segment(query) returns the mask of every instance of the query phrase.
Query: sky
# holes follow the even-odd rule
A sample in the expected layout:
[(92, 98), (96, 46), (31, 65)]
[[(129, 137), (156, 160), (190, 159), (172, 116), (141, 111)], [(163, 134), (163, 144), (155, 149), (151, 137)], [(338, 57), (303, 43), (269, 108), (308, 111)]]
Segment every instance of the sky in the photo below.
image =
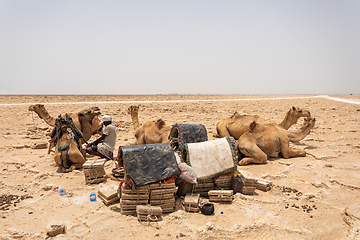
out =
[(134, 1), (112, 0), (103, 1), (87, 0), (64, 0), (60, 1), (38, 0), (0, 0), (0, 94), (330, 94), (360, 94), (360, 0), (354, 0), (206, 0), (138, 0)]

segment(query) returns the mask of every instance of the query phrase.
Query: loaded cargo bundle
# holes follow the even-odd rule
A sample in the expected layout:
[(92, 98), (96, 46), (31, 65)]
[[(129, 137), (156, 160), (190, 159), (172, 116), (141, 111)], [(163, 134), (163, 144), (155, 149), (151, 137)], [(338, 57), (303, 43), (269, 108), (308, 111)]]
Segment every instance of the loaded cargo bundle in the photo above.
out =
[(104, 203), (104, 204), (108, 206), (109, 205), (119, 201), (120, 198), (119, 197), (117, 192), (118, 186), (117, 184), (110, 184), (103, 187), (99, 190), (98, 191), (98, 196)]
[(243, 188), (241, 193), (245, 194), (246, 195), (253, 195), (257, 186), (257, 180), (252, 174), (247, 171), (243, 170), (239, 170), (238, 172), (239, 172), (238, 174), (242, 180), (243, 184)]
[(144, 186), (132, 188), (126, 188), (125, 185), (122, 185), (121, 190), (120, 206), (120, 210), (121, 214), (126, 215), (136, 215), (136, 207), (139, 205), (148, 205), (149, 197), (149, 188), (148, 186)]
[(176, 123), (172, 127), (169, 134), (169, 141), (172, 148), (176, 150), (180, 150), (180, 152), (183, 148), (185, 143), (192, 143), (203, 142), (208, 141), (207, 131), (204, 125), (200, 124), (181, 124)]
[(148, 222), (161, 221), (162, 219), (162, 214), (163, 212), (161, 207), (156, 206), (142, 205), (138, 205), (136, 208), (137, 216), (139, 221), (150, 221)]
[(184, 199), (184, 201), (183, 206), (185, 211), (192, 212), (199, 212), (199, 203), (200, 195), (198, 194), (187, 193)]
[(232, 189), (232, 183), (233, 179), (234, 171), (232, 171), (226, 174), (219, 175), (218, 177), (214, 178), (214, 182), (216, 190), (217, 189), (222, 189), (227, 190)]
[(108, 159), (95, 159), (91, 160), (87, 160), (83, 165), (83, 171), (85, 176), (85, 180), (86, 184), (90, 184), (102, 182), (106, 180), (105, 175), (104, 165), (107, 160)]
[(119, 148), (118, 161), (123, 163), (125, 171), (124, 183), (122, 189), (120, 204), (125, 214), (136, 214), (136, 205), (145, 205), (158, 206), (162, 208), (162, 213), (166, 213), (173, 212), (175, 208), (175, 195), (176, 189), (174, 177), (181, 173), (176, 160), (175, 154), (168, 143), (164, 143), (160, 144), (134, 145), (126, 146), (122, 146)]
[(180, 174), (181, 172), (178, 166), (174, 152), (169, 143), (161, 143), (159, 144), (133, 145), (124, 146), (120, 146), (118, 156), (118, 161), (123, 163), (126, 175), (130, 177), (136, 186), (141, 186), (153, 183), (159, 182), (166, 179)]
[(214, 202), (232, 202), (233, 198), (233, 190), (212, 190), (208, 192), (209, 197), (209, 201)]
[(175, 183), (173, 178), (168, 180), (168, 183), (157, 183), (148, 185), (150, 189), (150, 193), (149, 202), (151, 206), (158, 206), (162, 208), (162, 212), (165, 213), (169, 213), (174, 212), (175, 208), (175, 196), (176, 188)]
[(212, 178), (209, 179), (203, 180), (198, 182), (198, 184), (194, 185), (193, 186), (193, 192), (198, 194), (202, 197), (208, 197), (208, 191), (216, 189)]

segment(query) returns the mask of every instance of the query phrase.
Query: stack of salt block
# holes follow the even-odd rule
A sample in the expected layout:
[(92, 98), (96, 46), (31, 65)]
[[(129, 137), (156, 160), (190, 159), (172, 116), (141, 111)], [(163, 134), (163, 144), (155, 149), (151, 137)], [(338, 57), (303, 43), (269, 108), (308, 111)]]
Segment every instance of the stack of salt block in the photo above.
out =
[(214, 202), (232, 202), (233, 198), (233, 190), (212, 190), (208, 192), (209, 197), (209, 201)]
[(213, 179), (208, 179), (206, 180), (198, 181), (198, 184), (194, 185), (193, 188), (193, 193), (197, 193), (202, 197), (208, 197), (208, 191), (216, 189), (214, 184)]
[(110, 184), (103, 187), (99, 190), (98, 191), (98, 196), (104, 203), (107, 206), (118, 201), (120, 199), (117, 192), (118, 186), (117, 184)]
[(136, 215), (136, 209), (137, 205), (148, 205), (149, 197), (149, 188), (147, 185), (134, 188), (136, 189), (132, 191), (132, 188), (125, 188), (124, 185), (121, 188), (120, 209), (121, 214), (126, 215)]
[(253, 195), (257, 186), (257, 179), (250, 173), (244, 170), (239, 170), (239, 173), (241, 178), (243, 182), (243, 189), (242, 193), (246, 195)]
[(136, 208), (137, 216), (139, 221), (153, 221), (151, 222), (157, 221), (161, 221), (162, 219), (162, 208), (158, 206), (141, 205), (137, 205)]
[(185, 211), (194, 212), (199, 212), (199, 202), (200, 196), (199, 194), (195, 194), (187, 193), (184, 199), (184, 209)]
[(215, 188), (217, 189), (221, 189), (228, 190), (232, 189), (232, 183), (234, 172), (233, 170), (232, 172), (225, 174), (223, 174), (215, 178), (214, 179)]
[(175, 182), (171, 182), (173, 183), (158, 183), (146, 185), (149, 187), (150, 191), (150, 195), (149, 197), (151, 206), (158, 206), (162, 208), (162, 213), (170, 213), (175, 211), (175, 199), (176, 187)]
[(102, 182), (106, 180), (105, 176), (105, 172), (104, 165), (106, 161), (106, 159), (94, 159), (92, 160), (87, 160), (83, 165), (83, 171), (85, 176), (85, 180), (86, 184), (90, 184)]
[(270, 190), (271, 188), (272, 182), (264, 179), (257, 179), (257, 183), (256, 188), (262, 191), (266, 192)]

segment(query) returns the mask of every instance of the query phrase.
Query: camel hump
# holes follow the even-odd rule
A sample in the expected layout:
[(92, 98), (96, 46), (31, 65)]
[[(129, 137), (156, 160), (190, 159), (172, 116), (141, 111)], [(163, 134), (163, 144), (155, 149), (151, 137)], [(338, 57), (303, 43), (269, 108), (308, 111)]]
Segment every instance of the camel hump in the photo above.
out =
[(254, 121), (250, 123), (249, 127), (249, 131), (252, 132), (254, 131), (257, 125), (256, 121)]
[(158, 128), (162, 128), (165, 124), (165, 121), (161, 119), (158, 119), (156, 122), (156, 126), (157, 124)]

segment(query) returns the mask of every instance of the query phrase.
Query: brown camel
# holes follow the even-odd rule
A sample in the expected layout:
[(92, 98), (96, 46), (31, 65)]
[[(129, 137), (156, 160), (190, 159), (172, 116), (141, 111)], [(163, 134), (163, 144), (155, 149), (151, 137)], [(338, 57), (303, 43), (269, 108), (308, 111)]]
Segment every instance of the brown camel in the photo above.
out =
[(164, 121), (161, 119), (159, 119), (155, 121), (148, 121), (143, 124), (139, 127), (138, 111), (139, 107), (137, 106), (130, 106), (128, 109), (128, 113), (131, 115), (135, 132), (136, 141), (134, 144), (136, 145), (147, 144), (164, 143), (169, 142), (168, 138), (171, 128), (171, 127), (166, 125)]
[(304, 157), (306, 154), (305, 150), (301, 150), (291, 149), (289, 146), (289, 136), (296, 138), (302, 138), (308, 134), (315, 125), (315, 118), (308, 117), (304, 119), (303, 126), (296, 132), (291, 132), (280, 127), (276, 124), (260, 124), (254, 121), (249, 125), (249, 130), (240, 137), (236, 143), (236, 149), (239, 153), (239, 155), (245, 155), (245, 157), (240, 160), (239, 165), (246, 165), (250, 163), (265, 163), (268, 157), (278, 157), (280, 153), (284, 158), (297, 157)]
[[(214, 137), (220, 138), (222, 137), (231, 136), (235, 138), (235, 139), (239, 139), (241, 135), (245, 133), (248, 129), (249, 124), (255, 121), (256, 123), (263, 124), (269, 123), (264, 119), (257, 115), (243, 115), (237, 112), (235, 112), (231, 117), (227, 117), (218, 122), (217, 127), (216, 125), (217, 134), (214, 134)], [(282, 122), (277, 125), (286, 130), (296, 123), (300, 117), (310, 117), (311, 115), (309, 111), (293, 106), (287, 113), (285, 117)], [(294, 142), (291, 139), (290, 141)]]
[[(75, 125), (83, 134), (86, 141), (90, 139), (92, 135), (101, 132), (101, 124), (98, 115), (102, 114), (99, 111), (101, 110), (97, 107), (93, 107), (88, 109), (85, 109), (77, 113), (67, 113), (72, 119)], [(48, 113), (43, 104), (36, 104), (30, 106), (28, 110), (33, 111), (50, 126), (54, 127), (56, 118), (53, 117)], [(63, 118), (66, 114), (62, 114)]]
[(85, 162), (85, 151), (79, 146), (77, 142), (74, 138), (74, 133), (65, 125), (61, 127), (61, 138), (57, 141), (55, 149), (54, 158), (56, 164), (65, 173), (73, 171), (75, 169), (80, 169)]

